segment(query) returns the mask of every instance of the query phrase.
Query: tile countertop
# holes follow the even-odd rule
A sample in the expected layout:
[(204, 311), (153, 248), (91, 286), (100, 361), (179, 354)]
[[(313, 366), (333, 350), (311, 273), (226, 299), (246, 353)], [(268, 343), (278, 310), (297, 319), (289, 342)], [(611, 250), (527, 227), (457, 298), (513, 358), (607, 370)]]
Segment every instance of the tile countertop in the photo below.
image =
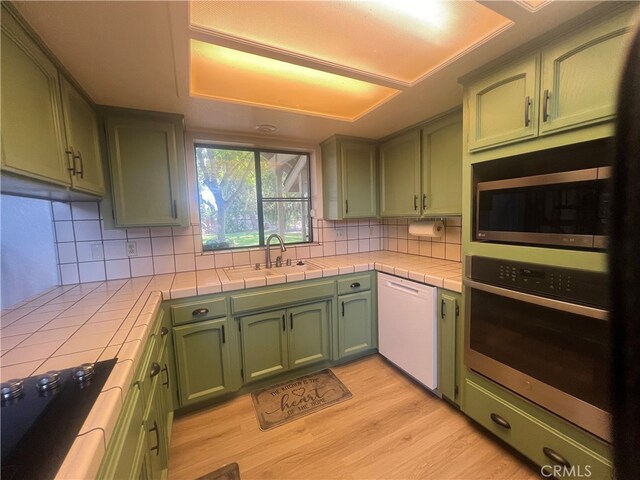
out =
[(444, 260), (385, 251), (315, 258), (309, 260), (316, 268), (305, 271), (283, 274), (252, 272), (240, 280), (231, 280), (223, 268), (55, 287), (33, 298), (2, 311), (0, 322), (2, 381), (40, 374), (50, 370), (69, 368), (80, 364), (115, 358), (119, 359), (56, 477), (58, 478), (91, 478), (95, 477), (144, 347), (150, 328), (163, 300), (174, 299), (331, 276), (369, 270), (375, 270), (457, 292), (461, 292), (461, 263)]

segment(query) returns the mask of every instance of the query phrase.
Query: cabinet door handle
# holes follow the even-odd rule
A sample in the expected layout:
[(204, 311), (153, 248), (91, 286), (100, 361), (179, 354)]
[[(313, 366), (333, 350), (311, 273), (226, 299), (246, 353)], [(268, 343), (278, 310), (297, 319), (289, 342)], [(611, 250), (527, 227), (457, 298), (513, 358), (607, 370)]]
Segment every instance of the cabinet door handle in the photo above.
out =
[(150, 369), (150, 378), (152, 378), (156, 376), (160, 373), (161, 369), (160, 365), (158, 363), (154, 362), (153, 362)]
[(172, 214), (173, 218), (178, 218), (177, 207), (177, 200), (173, 200), (172, 205)]
[(169, 389), (169, 380), (168, 367), (166, 363), (165, 363), (164, 367), (161, 372), (165, 372), (166, 376), (166, 382), (163, 382), (162, 385)]
[(550, 92), (547, 88), (544, 92), (543, 97), (543, 122), (545, 122), (549, 119), (548, 110), (548, 104), (550, 96)]
[(156, 439), (156, 445), (155, 447), (151, 447), (150, 450), (151, 451), (155, 450), (156, 452), (156, 456), (160, 454), (159, 453), (160, 438), (158, 426), (156, 421), (154, 420), (153, 424), (155, 425), (150, 430), (150, 432), (155, 431)]
[(222, 343), (225, 344), (226, 342), (225, 327), (223, 324), (221, 330), (222, 339)]
[(422, 209), (425, 210), (427, 209), (427, 196), (425, 192), (422, 197)]
[(74, 156), (74, 168), (75, 166), (75, 159), (76, 157), (79, 161), (80, 165), (80, 170), (75, 172), (74, 174), (79, 175), (82, 180), (84, 178), (83, 171), (84, 173), (84, 168), (82, 155), (80, 151), (78, 151), (77, 155)]
[(76, 157), (73, 147), (69, 146), (67, 150), (65, 150), (65, 152), (69, 157), (71, 166), (66, 169), (73, 175), (77, 174), (76, 173), (76, 165), (75, 161)]
[(348, 214), (349, 213), (349, 209), (348, 200), (345, 200), (345, 214)]
[(206, 308), (200, 308), (193, 311), (192, 312), (192, 316), (201, 316), (205, 315), (209, 313), (209, 310)]
[(350, 288), (354, 289), (355, 288), (359, 288), (361, 286), (359, 282), (355, 282), (351, 284), (350, 283)]
[(342, 317), (346, 316), (345, 315), (345, 303), (343, 300), (341, 303), (341, 309)]
[(446, 316), (446, 304), (443, 298), (441, 301), (441, 319), (443, 319), (444, 320)]
[(290, 313), (290, 327), (292, 331), (293, 329), (293, 313)]
[(525, 101), (525, 106), (524, 119), (525, 127), (528, 127), (530, 123), (530, 114), (529, 116), (530, 111), (531, 101), (530, 96), (526, 96)]
[(561, 465), (567, 468), (571, 468), (571, 464), (563, 457), (552, 449), (547, 447), (543, 447), (543, 453), (550, 459), (557, 464)]
[(418, 195), (416, 194), (414, 194), (414, 210), (417, 211), (418, 209)]
[(285, 314), (283, 314), (282, 317), (282, 326), (283, 332), (286, 331), (286, 323)]
[(163, 337), (164, 337), (168, 334), (168, 330), (167, 327), (162, 327), (160, 331), (160, 335)]
[(511, 424), (510, 426), (509, 422), (499, 415), (495, 413), (491, 413), (490, 417), (492, 421), (501, 427), (507, 429), (511, 429)]

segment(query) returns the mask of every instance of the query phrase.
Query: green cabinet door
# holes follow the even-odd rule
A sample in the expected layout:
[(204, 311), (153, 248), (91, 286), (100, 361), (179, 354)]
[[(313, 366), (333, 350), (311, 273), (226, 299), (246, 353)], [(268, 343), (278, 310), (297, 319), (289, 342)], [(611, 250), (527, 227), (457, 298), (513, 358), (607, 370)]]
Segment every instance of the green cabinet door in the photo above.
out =
[(165, 410), (163, 394), (161, 386), (161, 376), (157, 375), (153, 378), (151, 395), (147, 402), (146, 410), (144, 420), (144, 424), (146, 432), (147, 454), (149, 462), (151, 477), (155, 479), (165, 476), (164, 472), (168, 467), (168, 447), (165, 417)]
[(458, 371), (463, 367), (458, 362), (459, 354), (457, 329), (458, 331), (460, 295), (449, 291), (439, 290), (439, 300), (437, 308), (438, 324), (439, 365), (438, 372), (438, 387), (443, 396), (457, 403), (458, 385)]
[(462, 215), (462, 118), (458, 112), (422, 128), (422, 194), (421, 201), (422, 215), (428, 216), (437, 215)]
[(541, 64), (540, 133), (545, 134), (579, 126), (605, 121), (614, 118), (616, 104), (616, 95), (625, 57), (626, 47), (630, 40), (632, 30), (630, 26), (633, 17), (628, 9), (590, 28), (576, 33), (543, 50)]
[(289, 343), (288, 347), (289, 355), (289, 368), (296, 368), (329, 359), (330, 353), (329, 325), (328, 302), (325, 301), (286, 309), (289, 323)]
[(377, 182), (376, 177), (375, 146), (368, 143), (344, 140), (339, 142), (341, 160), (342, 176), (343, 212), (343, 218), (352, 218), (375, 217), (377, 213)]
[(245, 383), (279, 374), (289, 369), (288, 360), (289, 356), (288, 346), (287, 318), (285, 309), (277, 311), (252, 315), (240, 318), (242, 345), (243, 369), (243, 375)]
[(345, 218), (353, 218), (376, 217), (378, 211), (377, 188), (376, 143), (372, 140), (335, 136), (321, 143), (322, 160), (323, 202), (324, 218), (330, 220), (341, 220)]
[(420, 130), (416, 129), (403, 134), (380, 144), (380, 216), (418, 216), (420, 212)]
[(225, 318), (179, 326), (173, 328), (180, 405), (185, 406), (232, 391), (237, 387), (233, 376), (232, 359), (228, 337), (229, 321)]
[(375, 347), (375, 341), (373, 333), (373, 324), (371, 291), (366, 291), (357, 293), (338, 296), (338, 303), (339, 312), (338, 321), (338, 340), (339, 358), (343, 358)]
[(68, 168), (69, 162), (65, 152), (62, 112), (60, 105), (60, 91), (57, 71), (54, 65), (25, 33), (10, 12), (2, 8), (1, 66), (1, 79), (2, 169), (24, 175), (66, 186), (70, 183)]
[(176, 226), (188, 221), (186, 193), (186, 181), (182, 117), (149, 113), (115, 113), (109, 109), (106, 115), (106, 129), (110, 174), (114, 227), (165, 226)]
[(535, 137), (538, 133), (538, 80), (537, 76), (539, 56), (535, 55), (513, 63), (469, 85), (468, 92), (469, 125), (468, 136), (468, 147), (471, 152), (490, 147)]
[(99, 195), (105, 195), (105, 186), (99, 140), (97, 115), (94, 109), (85, 99), (62, 75), (60, 81), (65, 130), (67, 143), (67, 149), (71, 158), (71, 183), (73, 189)]

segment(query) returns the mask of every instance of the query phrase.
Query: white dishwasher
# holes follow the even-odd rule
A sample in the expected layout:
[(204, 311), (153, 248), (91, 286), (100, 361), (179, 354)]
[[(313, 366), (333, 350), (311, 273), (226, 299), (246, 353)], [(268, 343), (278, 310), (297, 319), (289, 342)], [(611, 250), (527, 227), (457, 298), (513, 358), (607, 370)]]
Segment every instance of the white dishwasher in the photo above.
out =
[(389, 360), (418, 381), (430, 389), (437, 389), (437, 333), (436, 310), (436, 288), (411, 281), (379, 273), (378, 278), (378, 337), (379, 352)]

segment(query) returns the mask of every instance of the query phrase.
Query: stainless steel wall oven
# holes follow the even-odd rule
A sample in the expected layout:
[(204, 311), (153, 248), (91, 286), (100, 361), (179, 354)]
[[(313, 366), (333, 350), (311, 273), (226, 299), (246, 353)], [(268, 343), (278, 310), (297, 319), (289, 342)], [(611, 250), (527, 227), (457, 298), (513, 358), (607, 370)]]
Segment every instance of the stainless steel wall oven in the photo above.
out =
[(562, 268), (468, 255), (466, 259), (465, 297), (466, 307), (465, 363), (468, 367), (605, 440), (610, 441), (609, 364), (610, 338), (607, 309), (607, 279), (604, 273)]

